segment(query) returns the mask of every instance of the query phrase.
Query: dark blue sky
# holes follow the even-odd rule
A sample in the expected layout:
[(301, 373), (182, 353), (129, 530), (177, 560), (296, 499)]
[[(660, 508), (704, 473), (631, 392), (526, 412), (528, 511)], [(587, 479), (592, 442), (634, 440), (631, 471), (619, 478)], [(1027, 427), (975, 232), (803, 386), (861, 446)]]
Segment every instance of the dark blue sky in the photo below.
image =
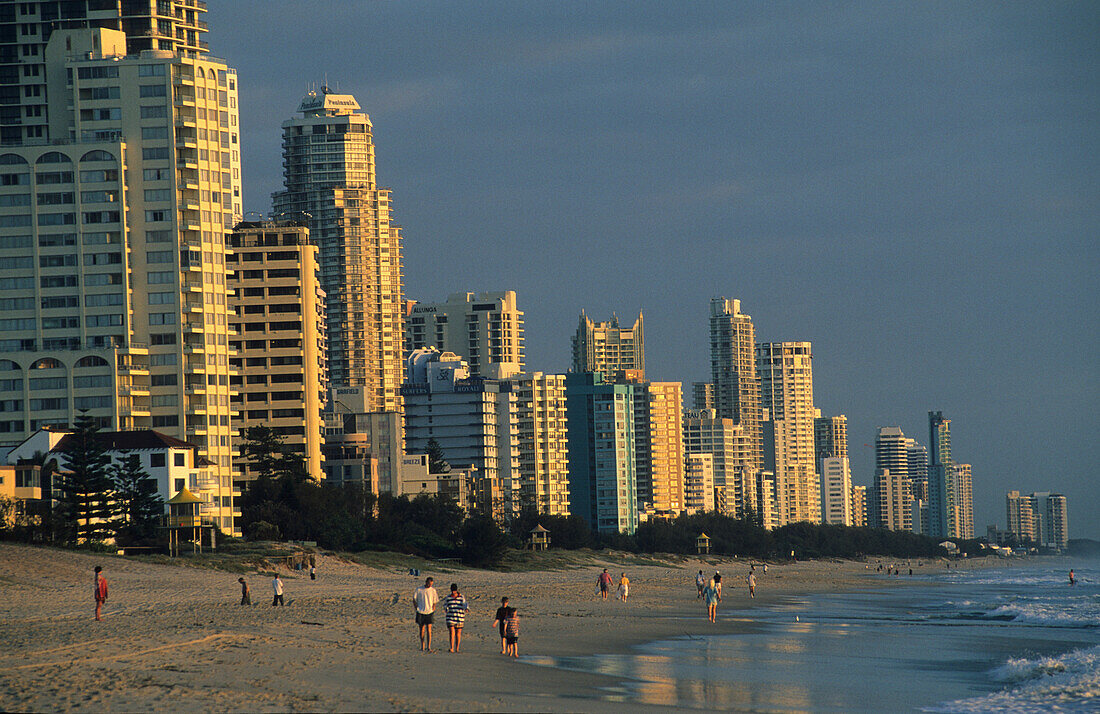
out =
[(870, 484), (876, 426), (895, 425), (927, 444), (927, 410), (942, 410), (951, 420), (956, 460), (973, 463), (976, 531), (1005, 522), (1004, 490), (1053, 490), (1069, 496), (1071, 537), (1100, 537), (1100, 450), (1097, 446), (1100, 178), (1097, 128), (1100, 124), (1100, 6), (1093, 3), (906, 3), (310, 2), (237, 0), (210, 3), (211, 49), (239, 69), (246, 210), (269, 211), (271, 192), (281, 187), (280, 122), (290, 117), (310, 83), (327, 82), (356, 97), (374, 122), (380, 184), (393, 188), (397, 221), (404, 227), (406, 295), (436, 301), (451, 292), (515, 289), (526, 313), (528, 366), (548, 372), (568, 369), (570, 336), (582, 307), (597, 319), (645, 311), (648, 371), (655, 380), (708, 380), (707, 301), (719, 295), (740, 298), (762, 341), (812, 340), (816, 402), (826, 414), (847, 414), (855, 482)]

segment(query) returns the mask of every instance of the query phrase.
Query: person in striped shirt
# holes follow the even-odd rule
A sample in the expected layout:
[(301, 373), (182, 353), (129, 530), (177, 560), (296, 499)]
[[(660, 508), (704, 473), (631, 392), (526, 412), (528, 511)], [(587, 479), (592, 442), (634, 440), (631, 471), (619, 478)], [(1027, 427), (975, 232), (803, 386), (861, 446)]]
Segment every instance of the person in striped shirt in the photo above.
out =
[(458, 653), (460, 646), (462, 630), (465, 618), (469, 608), (466, 598), (460, 592), (456, 583), (452, 583), (450, 587), (450, 593), (443, 601), (446, 623), (448, 627), (450, 638), (450, 645), (449, 652)]

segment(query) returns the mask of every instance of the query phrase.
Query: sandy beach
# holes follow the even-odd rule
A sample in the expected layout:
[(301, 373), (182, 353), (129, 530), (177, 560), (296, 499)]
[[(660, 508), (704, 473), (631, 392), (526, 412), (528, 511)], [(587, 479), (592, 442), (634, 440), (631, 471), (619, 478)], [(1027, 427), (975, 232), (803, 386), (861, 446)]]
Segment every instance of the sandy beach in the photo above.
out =
[[(726, 582), (720, 614), (794, 595), (885, 586), (885, 578), (871, 578), (876, 563), (819, 561), (770, 565), (767, 576), (757, 567), (757, 600), (750, 601), (745, 583), (749, 561), (714, 559), (643, 565), (610, 558), (562, 570), (501, 573), (460, 568), (422, 569), (416, 579), (400, 563), (372, 568), (334, 556), (318, 557), (318, 580), (281, 566), (287, 607), (271, 607), (271, 576), (245, 572), (256, 605), (240, 607), (238, 573), (195, 567), (144, 562), (117, 557), (0, 543), (0, 707), (7, 711), (359, 711), (587, 711), (598, 689), (615, 683), (612, 678), (531, 665), (500, 656), (500, 639), (491, 624), (501, 595), (508, 595), (521, 616), (520, 655), (570, 656), (621, 652), (654, 639), (735, 632), (736, 622), (708, 623), (692, 579), (699, 568), (709, 575), (719, 568)], [(471, 603), (460, 654), (448, 654), (446, 628), (437, 612), (433, 655), (420, 653), (412, 606), (412, 591), (431, 574), (442, 597), (454, 580)], [(595, 580), (603, 566), (631, 577), (629, 602), (601, 601), (595, 594)], [(93, 621), (92, 567), (101, 563), (111, 587), (104, 622)], [(927, 562), (920, 569), (941, 567)]]

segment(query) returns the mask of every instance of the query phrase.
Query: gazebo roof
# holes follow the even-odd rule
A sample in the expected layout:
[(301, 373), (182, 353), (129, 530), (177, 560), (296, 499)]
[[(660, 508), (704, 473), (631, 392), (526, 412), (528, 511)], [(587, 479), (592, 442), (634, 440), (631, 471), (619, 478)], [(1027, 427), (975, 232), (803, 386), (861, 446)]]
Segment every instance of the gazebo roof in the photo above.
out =
[(709, 540), (709, 536), (706, 535), (705, 532), (701, 532), (697, 539), (697, 540), (701, 540), (704, 539)]
[(180, 491), (167, 502), (170, 505), (174, 505), (194, 503), (199, 503), (203, 501), (193, 494), (185, 487)]
[(548, 533), (549, 531), (540, 524), (537, 524), (536, 527), (531, 530), (530, 533)]

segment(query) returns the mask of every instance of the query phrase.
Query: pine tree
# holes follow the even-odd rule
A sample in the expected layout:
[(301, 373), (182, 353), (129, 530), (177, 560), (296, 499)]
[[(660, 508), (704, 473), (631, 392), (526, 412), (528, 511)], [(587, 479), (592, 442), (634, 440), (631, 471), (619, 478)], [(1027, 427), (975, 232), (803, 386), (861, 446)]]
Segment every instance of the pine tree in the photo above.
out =
[(244, 439), (240, 449), (241, 457), (250, 461), (250, 471), (254, 469), (260, 478), (280, 479), (287, 478), (291, 481), (296, 482), (307, 480), (310, 476), (303, 456), (284, 443), (282, 437), (269, 427), (258, 426), (249, 428), (243, 433)]
[(164, 501), (158, 490), (157, 482), (141, 467), (140, 457), (135, 453), (125, 457), (111, 468), (111, 477), (114, 486), (118, 520), (117, 519), (118, 540), (126, 544), (138, 543), (155, 537), (160, 520), (164, 513)]
[(442, 447), (434, 437), (427, 442), (426, 449), (428, 460), (429, 473), (434, 474), (447, 473), (452, 469), (444, 457), (444, 453)]
[(63, 538), (70, 543), (83, 543), (108, 539), (113, 535), (112, 512), (112, 484), (109, 475), (110, 460), (105, 448), (97, 437), (98, 427), (92, 417), (82, 414), (77, 420), (74, 432), (66, 438), (61, 454), (66, 466), (57, 496), (64, 524)]

